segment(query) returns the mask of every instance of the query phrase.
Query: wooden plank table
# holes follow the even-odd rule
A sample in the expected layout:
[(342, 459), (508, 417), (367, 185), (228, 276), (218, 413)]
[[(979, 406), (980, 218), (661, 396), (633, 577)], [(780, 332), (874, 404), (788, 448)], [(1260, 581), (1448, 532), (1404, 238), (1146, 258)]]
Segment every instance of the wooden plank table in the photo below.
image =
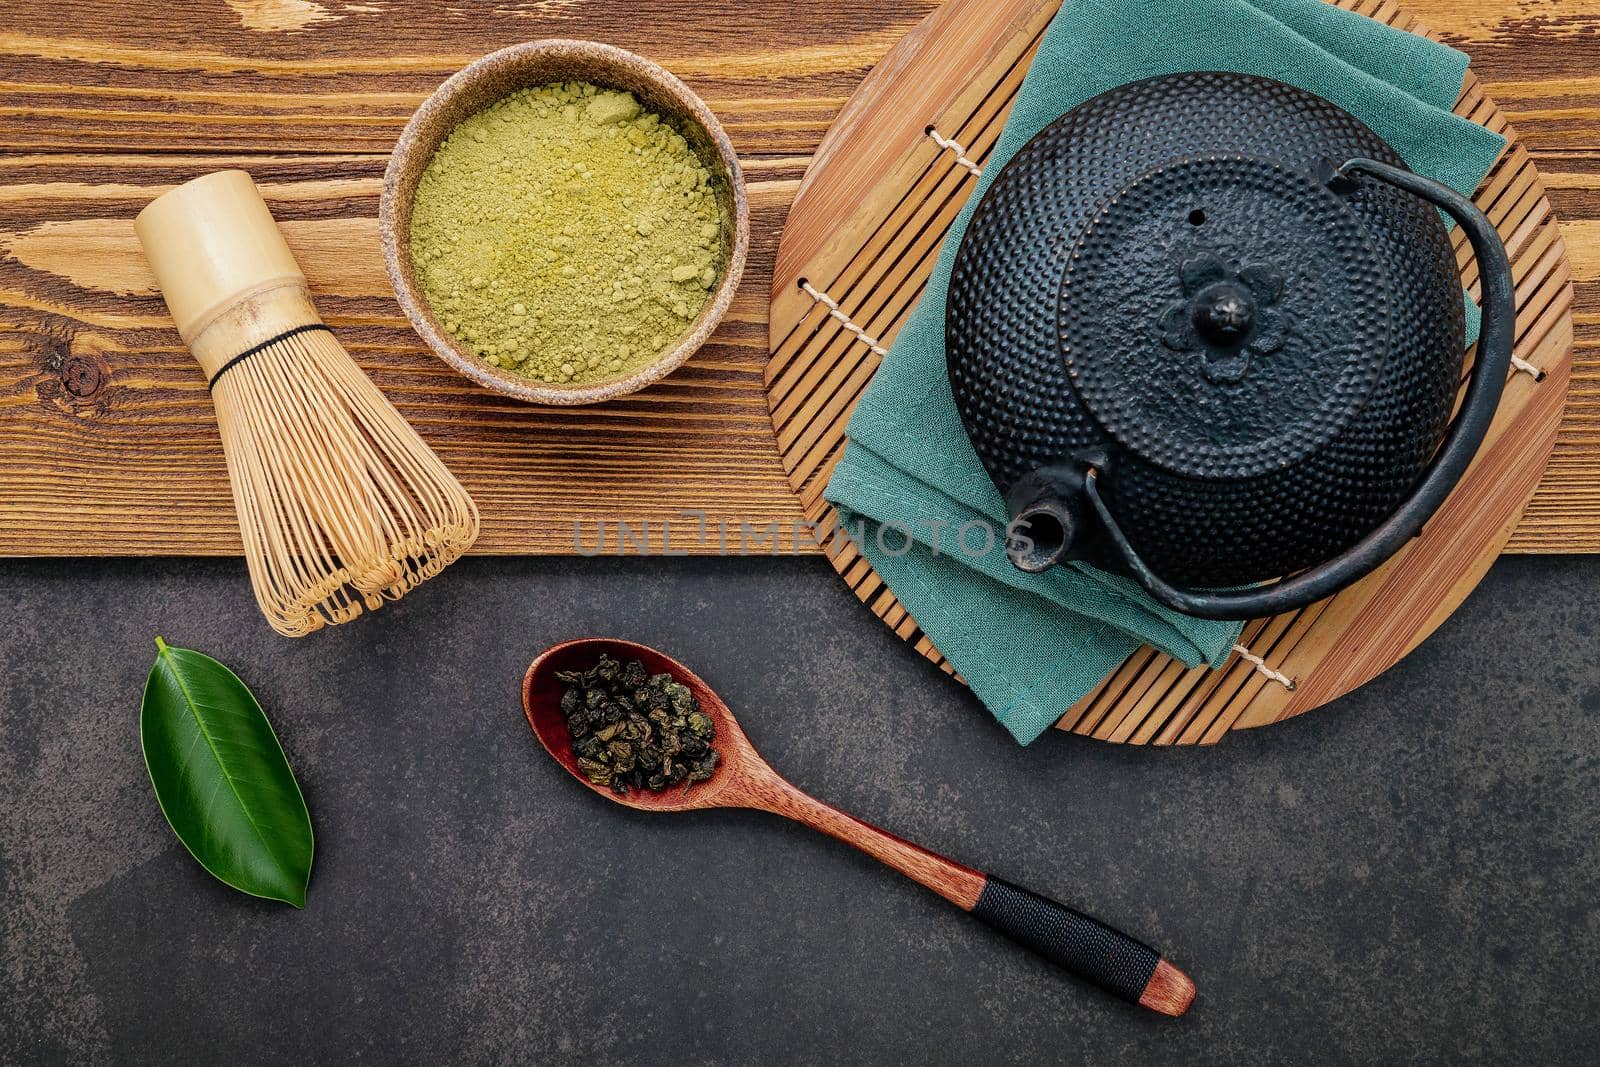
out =
[[(810, 155), (846, 96), (880, 57), (935, 6), (927, 0), (820, 0), (802, 6), (758, 0), (609, 4), (554, 0), (485, 6), (295, 0), (82, 1), (0, 0), (0, 417), (0, 554), (79, 555), (236, 554), (240, 549), (209, 399), (156, 294), (132, 235), (131, 218), (146, 201), (180, 181), (218, 167), (245, 166), (257, 177), (308, 271), (324, 312), (359, 361), (468, 484), (485, 511), (482, 552), (721, 551), (814, 550), (778, 459), (762, 392), (768, 289), (777, 234)], [(479, 390), (425, 353), (398, 313), (382, 269), (376, 234), (377, 193), (387, 151), (414, 107), (445, 76), (487, 50), (546, 35), (596, 38), (644, 53), (680, 74), (721, 115), (745, 163), (752, 200), (753, 256), (739, 299), (711, 345), (667, 381), (625, 401), (576, 411), (531, 408)], [(1524, 552), (1600, 552), (1600, 163), (1600, 0), (1407, 0), (1407, 8), (1472, 55), (1475, 69), (1535, 156), (1570, 251), (1576, 286), (1577, 351), (1566, 419), (1548, 472), (1509, 549)]]

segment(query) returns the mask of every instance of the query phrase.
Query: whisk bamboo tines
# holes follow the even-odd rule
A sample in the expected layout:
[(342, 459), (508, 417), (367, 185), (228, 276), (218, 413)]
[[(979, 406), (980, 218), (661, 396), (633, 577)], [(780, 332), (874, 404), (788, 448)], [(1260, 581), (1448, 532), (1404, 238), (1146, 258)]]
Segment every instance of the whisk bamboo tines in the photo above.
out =
[(355, 618), (435, 575), (471, 547), (479, 532), (478, 509), (463, 487), (354, 362), (317, 315), (303, 275), (248, 173), (225, 170), (196, 179), (155, 200), (138, 217), (135, 228), (181, 334), (210, 383), (252, 583), (261, 609), (277, 632), (296, 637)]

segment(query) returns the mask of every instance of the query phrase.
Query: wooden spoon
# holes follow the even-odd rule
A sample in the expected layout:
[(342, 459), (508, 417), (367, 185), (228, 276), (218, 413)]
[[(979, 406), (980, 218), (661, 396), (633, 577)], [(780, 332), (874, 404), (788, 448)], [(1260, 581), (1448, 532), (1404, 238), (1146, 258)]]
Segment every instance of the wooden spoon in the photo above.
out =
[[(793, 819), (853, 846), (916, 881), (1021, 944), (1124, 999), (1169, 1016), (1183, 1015), (1197, 992), (1191, 979), (1152, 949), (1113, 928), (1061, 904), (921, 848), (812, 798), (782, 778), (761, 758), (726, 705), (705, 682), (678, 661), (652, 648), (621, 640), (596, 638), (565, 642), (548, 649), (531, 664), (523, 684), (524, 710), (536, 736), (555, 760), (583, 784), (611, 800), (644, 811), (678, 811), (714, 808), (750, 808)], [(666, 672), (691, 689), (702, 711), (712, 718), (721, 765), (710, 780), (659, 792), (632, 790), (624, 796), (592, 783), (579, 771), (559, 704), (565, 686), (555, 678), (556, 671), (589, 669), (603, 653), (619, 660), (639, 659), (651, 674)]]

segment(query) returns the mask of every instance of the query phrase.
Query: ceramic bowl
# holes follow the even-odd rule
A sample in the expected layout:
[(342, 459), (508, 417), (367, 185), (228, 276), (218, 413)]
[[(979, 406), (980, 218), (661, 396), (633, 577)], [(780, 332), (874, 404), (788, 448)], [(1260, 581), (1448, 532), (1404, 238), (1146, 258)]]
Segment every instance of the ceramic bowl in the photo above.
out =
[[(678, 368), (705, 342), (728, 309), (741, 278), (749, 243), (748, 203), (741, 169), (726, 132), (701, 99), (670, 72), (640, 56), (612, 46), (577, 40), (549, 39), (514, 45), (482, 57), (446, 80), (420, 107), (404, 129), (387, 166), (380, 204), (380, 232), (387, 269), (403, 312), (432, 351), (459, 372), (494, 391), (536, 404), (577, 405), (606, 401), (639, 390)], [(543, 383), (490, 365), (450, 336), (429, 306), (409, 254), (412, 204), (418, 183), (435, 150), (458, 123), (517, 89), (576, 79), (631, 92), (645, 107), (673, 120), (711, 170), (724, 219), (722, 276), (706, 305), (681, 335), (650, 363), (609, 381), (568, 385)]]

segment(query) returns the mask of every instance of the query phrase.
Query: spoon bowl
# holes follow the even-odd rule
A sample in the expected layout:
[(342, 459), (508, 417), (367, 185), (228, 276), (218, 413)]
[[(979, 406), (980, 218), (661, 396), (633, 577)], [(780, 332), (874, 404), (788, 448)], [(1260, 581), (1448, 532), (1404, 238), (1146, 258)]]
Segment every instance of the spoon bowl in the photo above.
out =
[[(706, 683), (676, 659), (648, 646), (610, 638), (588, 638), (563, 642), (548, 649), (532, 662), (523, 681), (524, 711), (536, 737), (553, 758), (583, 785), (608, 799), (638, 810), (679, 811), (742, 805), (725, 799), (749, 778), (752, 765), (773, 774), (755, 750), (726, 705)], [(706, 782), (688, 783), (659, 792), (632, 788), (625, 795), (592, 782), (580, 770), (559, 704), (565, 685), (556, 678), (557, 672), (591, 668), (603, 654), (622, 661), (639, 660), (650, 674), (667, 673), (689, 688), (701, 711), (713, 720), (714, 746), (722, 760), (714, 775)]]
[[(1185, 1013), (1195, 996), (1195, 986), (1188, 976), (1147, 946), (1088, 915), (903, 840), (804, 793), (780, 776), (756, 751), (729, 708), (703, 679), (672, 657), (647, 646), (618, 639), (592, 638), (564, 642), (547, 649), (530, 665), (523, 682), (523, 709), (536, 737), (553, 758), (584, 786), (618, 803), (638, 810), (672, 812), (723, 807), (763, 810), (789, 818), (841, 840), (906, 875), (1017, 942), (1125, 1000), (1171, 1017)], [(634, 788), (624, 795), (590, 782), (578, 767), (560, 704), (564, 688), (556, 672), (590, 669), (601, 656), (640, 661), (650, 674), (667, 673), (689, 688), (701, 711), (712, 719), (720, 763), (710, 780), (655, 791)]]

